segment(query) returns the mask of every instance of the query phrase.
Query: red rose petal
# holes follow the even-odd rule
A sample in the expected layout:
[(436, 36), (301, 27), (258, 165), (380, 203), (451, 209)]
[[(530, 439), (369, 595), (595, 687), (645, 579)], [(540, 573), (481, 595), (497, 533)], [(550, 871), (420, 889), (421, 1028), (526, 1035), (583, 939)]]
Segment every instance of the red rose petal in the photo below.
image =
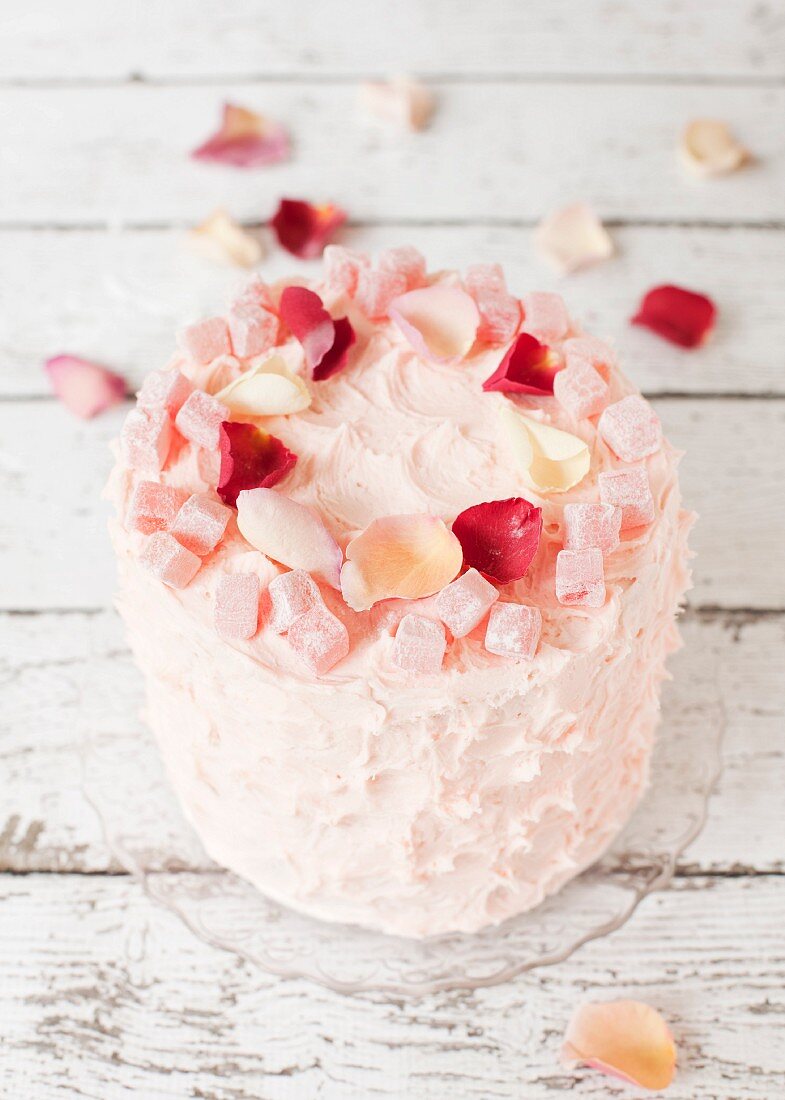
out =
[(542, 344), (533, 336), (527, 333), (520, 333), (505, 355), (496, 371), (483, 384), (483, 390), (544, 395), (553, 394), (553, 383), (558, 367), (558, 363), (548, 347)]
[(267, 166), (287, 159), (290, 151), (288, 134), (280, 124), (273, 122), (247, 109), (228, 103), (224, 105), (221, 128), (204, 143), (192, 152), (191, 156), (195, 159), (243, 168), (253, 168)]
[(46, 361), (45, 368), (56, 395), (71, 412), (84, 419), (88, 419), (123, 401), (128, 392), (125, 380), (117, 374), (98, 364), (70, 355), (58, 355)]
[(538, 549), (542, 528), (542, 511), (523, 498), (517, 498), (482, 503), (467, 509), (455, 519), (452, 529), (462, 546), (465, 566), (474, 568), (493, 581), (502, 584), (522, 578), (528, 569)]
[(299, 258), (306, 259), (318, 258), (336, 231), (347, 219), (347, 213), (333, 204), (313, 205), (303, 200), (281, 199), (277, 210), (270, 223), (282, 247)]
[(270, 488), (280, 481), (295, 465), (297, 458), (277, 437), (268, 434), (252, 424), (225, 422), (220, 427), (220, 473), (217, 488), (218, 494), (225, 503), (236, 507), (237, 496), (243, 489)]
[(333, 319), (325, 309), (318, 294), (304, 287), (291, 286), (285, 288), (281, 296), (279, 309), (281, 318), (303, 347), (307, 364), (311, 368), (313, 379), (317, 381), (325, 380), (345, 366), (349, 350), (355, 341), (355, 333), (348, 318)]
[(673, 285), (663, 285), (654, 288), (645, 294), (637, 313), (632, 319), (632, 323), (646, 327), (671, 342), (687, 348), (699, 347), (710, 337), (716, 318), (716, 306), (707, 296)]

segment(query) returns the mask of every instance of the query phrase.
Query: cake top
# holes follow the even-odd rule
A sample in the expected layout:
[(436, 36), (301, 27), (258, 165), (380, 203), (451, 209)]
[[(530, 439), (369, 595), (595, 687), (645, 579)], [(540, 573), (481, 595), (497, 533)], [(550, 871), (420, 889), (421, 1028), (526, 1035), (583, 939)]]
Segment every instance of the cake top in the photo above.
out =
[(320, 281), (249, 282), (224, 314), (196, 322), (180, 332), (174, 361), (147, 376), (122, 430), (113, 487), (127, 556), (146, 567), (151, 585), (209, 615), (224, 642), (269, 667), (336, 679), (372, 667), (374, 674), (402, 678), (514, 663), (534, 667), (547, 647), (595, 636), (638, 573), (630, 566), (658, 533), (666, 497), (675, 483), (675, 455), (664, 441), (656, 414), (620, 373), (610, 346), (577, 330), (558, 294), (510, 294), (499, 265), (475, 265), (464, 272), (427, 273), (424, 258), (413, 248), (393, 249), (372, 260), (345, 248), (328, 247)]

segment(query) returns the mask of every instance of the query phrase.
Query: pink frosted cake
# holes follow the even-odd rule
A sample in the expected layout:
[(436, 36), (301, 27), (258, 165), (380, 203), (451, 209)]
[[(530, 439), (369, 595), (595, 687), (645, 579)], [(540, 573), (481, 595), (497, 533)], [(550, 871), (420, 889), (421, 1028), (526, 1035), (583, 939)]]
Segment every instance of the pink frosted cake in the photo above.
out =
[(252, 280), (226, 312), (183, 329), (173, 362), (147, 377), (121, 434), (109, 490), (118, 512), (111, 529), (119, 564), (119, 608), (147, 688), (146, 712), (177, 796), (210, 855), (271, 897), (312, 915), (416, 937), (493, 925), (533, 907), (598, 858), (626, 821), (645, 787), (666, 657), (678, 643), (675, 614), (687, 584), (687, 514), (681, 509), (676, 452), (663, 438), (656, 414), (621, 373), (607, 344), (577, 331), (558, 295), (538, 293), (511, 296), (496, 265), (429, 274), (415, 249), (392, 249), (373, 262), (344, 248), (328, 248), (321, 281), (290, 280), (272, 287)]

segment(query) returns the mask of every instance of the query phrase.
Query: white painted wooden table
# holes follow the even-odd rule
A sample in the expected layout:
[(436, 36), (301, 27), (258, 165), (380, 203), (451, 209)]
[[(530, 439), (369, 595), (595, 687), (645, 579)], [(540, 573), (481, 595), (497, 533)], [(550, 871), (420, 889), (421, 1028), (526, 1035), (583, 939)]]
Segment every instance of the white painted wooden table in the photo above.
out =
[[(232, 1100), (368, 1097), (425, 1100), (617, 1095), (621, 1085), (558, 1065), (560, 1038), (574, 1003), (583, 997), (638, 996), (658, 1006), (675, 1026), (682, 1064), (672, 1097), (770, 1100), (785, 1095), (785, 928), (783, 723), (785, 396), (785, 11), (775, 0), (542, 0), (287, 1), (33, 0), (22, 6), (0, 1), (0, 556), (3, 697), (0, 748), (0, 1095), (18, 1100), (199, 1097)], [(86, 695), (109, 730), (134, 724), (139, 688), (109, 603), (113, 576), (99, 494), (118, 415), (83, 425), (50, 398), (41, 359), (65, 349), (111, 361), (135, 381), (167, 355), (177, 323), (220, 299), (234, 275), (194, 258), (182, 243), (183, 229), (221, 203), (250, 224), (265, 221), (281, 193), (339, 201), (352, 213), (351, 239), (368, 247), (417, 242), (435, 265), (501, 259), (515, 290), (556, 284), (531, 253), (531, 226), (545, 210), (573, 197), (591, 200), (612, 226), (619, 258), (564, 285), (570, 303), (591, 327), (618, 340), (631, 373), (655, 402), (674, 441), (687, 448), (683, 481), (688, 501), (703, 515), (693, 541), (700, 556), (665, 714), (706, 707), (700, 680), (718, 666), (728, 718), (723, 774), (705, 831), (686, 854), (672, 888), (647, 900), (623, 931), (582, 948), (569, 962), (476, 994), (440, 994), (416, 1002), (376, 995), (346, 998), (298, 981), (278, 982), (199, 942), (114, 867), (80, 788), (78, 737)], [(225, 97), (285, 120), (296, 138), (293, 162), (264, 172), (240, 173), (193, 164), (185, 153), (209, 132)], [(641, 290), (668, 279), (710, 292), (722, 311), (715, 341), (702, 352), (685, 354), (625, 324)], [(440, 110), (423, 135), (395, 136), (356, 118), (357, 81), (397, 70), (417, 71), (436, 86)], [(683, 121), (703, 113), (727, 118), (759, 160), (733, 178), (700, 184), (683, 177), (672, 150)], [(153, 857), (166, 860), (140, 791), (139, 820)], [(276, 252), (264, 270), (278, 273), (291, 265)]]

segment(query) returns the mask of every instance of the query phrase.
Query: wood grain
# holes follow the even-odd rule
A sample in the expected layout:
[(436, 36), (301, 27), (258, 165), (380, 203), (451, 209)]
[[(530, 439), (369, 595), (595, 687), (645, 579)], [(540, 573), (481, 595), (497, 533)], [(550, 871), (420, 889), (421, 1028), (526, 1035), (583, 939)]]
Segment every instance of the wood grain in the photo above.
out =
[(414, 1001), (373, 994), (348, 998), (300, 981), (277, 982), (193, 938), (170, 913), (152, 907), (130, 879), (83, 876), (7, 876), (0, 880), (0, 1018), (4, 1021), (0, 1089), (5, 1096), (115, 1100), (132, 1094), (150, 1100), (203, 1097), (213, 1100), (403, 1100), (444, 1100), (446, 1094), (468, 1100), (546, 1100), (557, 1093), (600, 1099), (628, 1093), (596, 1073), (563, 1068), (558, 1055), (566, 1023), (579, 1001), (629, 996), (655, 1004), (671, 1023), (679, 1047), (679, 1073), (668, 1100), (773, 1100), (785, 1092), (782, 989), (785, 977), (781, 932), (785, 879), (693, 879), (646, 901), (626, 929), (586, 946), (569, 962), (492, 989), (432, 996)]
[[(649, 226), (621, 227), (612, 232), (619, 253), (611, 262), (567, 279), (556, 277), (535, 253), (531, 230), (518, 228), (394, 226), (347, 231), (342, 237), (348, 244), (372, 251), (416, 240), (434, 270), (443, 267), (462, 269), (474, 262), (502, 262), (511, 288), (520, 293), (533, 288), (558, 289), (583, 325), (616, 341), (626, 370), (646, 393), (785, 393), (782, 365), (782, 303), (785, 299), (784, 231), (769, 229), (680, 228)], [(137, 386), (146, 372), (168, 358), (176, 329), (191, 317), (217, 310), (245, 276), (239, 269), (218, 266), (193, 251), (183, 230), (67, 232), (0, 230), (0, 285), (4, 297), (0, 328), (0, 397), (40, 395), (51, 392), (40, 364), (47, 357), (64, 349), (109, 362)], [(674, 281), (710, 294), (718, 304), (719, 322), (713, 341), (701, 351), (686, 352), (627, 323), (643, 291), (656, 284)], [(271, 280), (296, 270), (316, 273), (319, 265), (303, 265), (271, 244), (260, 272)]]
[[(109, 858), (99, 823), (82, 792), (96, 787), (93, 771), (84, 772), (82, 751), (86, 738), (93, 741), (92, 760), (102, 753), (123, 779), (123, 796), (136, 809), (127, 815), (129, 841), (146, 867), (204, 869), (211, 866), (196, 844), (183, 843), (183, 827), (177, 814), (165, 821), (156, 810), (148, 807), (143, 795), (161, 776), (156, 757), (138, 751), (141, 681), (126, 649), (121, 626), (113, 613), (20, 616), (0, 616), (0, 651), (7, 654), (2, 667), (5, 730), (0, 747), (0, 870), (93, 873), (120, 869)], [(785, 870), (781, 836), (783, 747), (778, 740), (785, 718), (785, 686), (779, 673), (785, 630), (785, 616), (694, 615), (688, 615), (683, 627), (685, 646), (670, 662), (674, 680), (665, 687), (663, 723), (684, 738), (703, 738), (706, 725), (715, 726), (723, 709), (727, 723), (723, 747), (724, 769), (704, 832), (683, 856), (684, 871), (744, 874)]]
[[(137, 84), (105, 87), (98, 96), (91, 87), (10, 87), (0, 97), (2, 223), (46, 225), (162, 225), (197, 221), (220, 202), (241, 219), (258, 222), (269, 218), (282, 194), (344, 205), (355, 221), (531, 223), (551, 208), (577, 198), (594, 203), (602, 217), (632, 221), (764, 224), (783, 220), (780, 181), (785, 154), (785, 87), (690, 83), (651, 85), (630, 96), (614, 85), (569, 83), (466, 83), (434, 86), (439, 99), (438, 124), (421, 134), (401, 135), (357, 117), (356, 86), (294, 81), (272, 85), (233, 83), (223, 86), (165, 87)], [(291, 163), (247, 173), (193, 162), (187, 154), (212, 131), (225, 98), (259, 110), (290, 126), (297, 151)], [(675, 153), (681, 128), (692, 117), (705, 115), (727, 119), (757, 158), (748, 168), (721, 180), (698, 182), (687, 175)]]
[(68, 9), (56, 0), (39, 0), (34, 6), (6, 19), (0, 39), (0, 71), (5, 79), (121, 79), (140, 76), (147, 79), (255, 76), (265, 80), (306, 73), (328, 78), (385, 74), (402, 66), (424, 74), (489, 75), (526, 74), (620, 76), (717, 76), (756, 79), (781, 77), (785, 64), (784, 30), (774, 5), (747, 0), (674, 0), (657, 6), (641, 0), (615, 4), (602, 0), (548, 0), (548, 4), (511, 4), (502, 0), (487, 0), (481, 6), (468, 0), (401, 0), (382, 18), (374, 4), (356, 4), (348, 0), (293, 0), (284, 6), (264, 0), (233, 0), (232, 4), (203, 6), (194, 20), (192, 0), (137, 0), (131, 5), (118, 0), (82, 0)]

